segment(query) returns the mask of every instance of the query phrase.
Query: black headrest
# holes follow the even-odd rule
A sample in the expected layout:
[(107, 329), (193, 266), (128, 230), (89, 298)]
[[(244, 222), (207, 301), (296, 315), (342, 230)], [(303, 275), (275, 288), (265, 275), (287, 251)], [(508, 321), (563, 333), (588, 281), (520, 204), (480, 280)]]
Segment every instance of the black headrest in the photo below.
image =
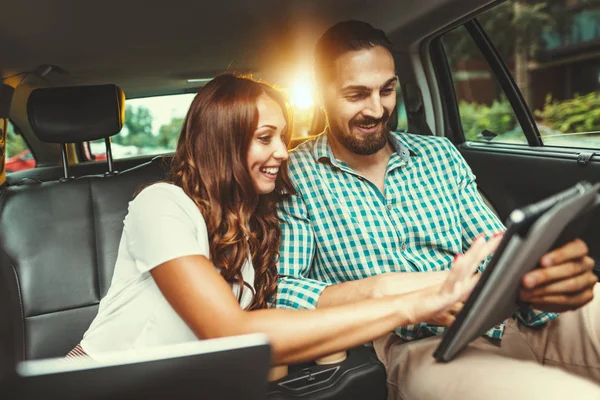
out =
[(88, 141), (104, 138), (117, 134), (122, 128), (125, 115), (125, 97), (123, 92), (117, 85), (109, 84), (107, 85), (49, 88), (42, 88), (32, 91), (28, 100), (27, 109), (29, 122), (33, 131), (41, 141), (51, 143), (68, 143)]

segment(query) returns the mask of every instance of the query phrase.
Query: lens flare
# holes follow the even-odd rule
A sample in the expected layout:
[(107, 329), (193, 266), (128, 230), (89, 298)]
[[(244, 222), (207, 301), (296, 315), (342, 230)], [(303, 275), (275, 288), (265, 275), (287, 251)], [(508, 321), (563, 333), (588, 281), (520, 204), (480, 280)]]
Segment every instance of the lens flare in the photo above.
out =
[(313, 90), (312, 83), (310, 78), (306, 76), (301, 76), (296, 79), (291, 87), (289, 92), (290, 98), (292, 105), (301, 110), (307, 109), (313, 106), (314, 102), (313, 95)]

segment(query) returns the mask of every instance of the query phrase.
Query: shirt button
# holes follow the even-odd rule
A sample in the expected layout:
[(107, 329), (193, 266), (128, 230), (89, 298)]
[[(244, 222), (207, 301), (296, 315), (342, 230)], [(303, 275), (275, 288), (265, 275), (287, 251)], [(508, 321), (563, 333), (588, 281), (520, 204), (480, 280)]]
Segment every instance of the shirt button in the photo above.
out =
[(403, 243), (401, 248), (403, 249), (401, 250), (406, 250), (406, 246), (407, 248), (406, 243)]
[(392, 205), (390, 204), (388, 204), (387, 207), (388, 210), (391, 210), (392, 209)]

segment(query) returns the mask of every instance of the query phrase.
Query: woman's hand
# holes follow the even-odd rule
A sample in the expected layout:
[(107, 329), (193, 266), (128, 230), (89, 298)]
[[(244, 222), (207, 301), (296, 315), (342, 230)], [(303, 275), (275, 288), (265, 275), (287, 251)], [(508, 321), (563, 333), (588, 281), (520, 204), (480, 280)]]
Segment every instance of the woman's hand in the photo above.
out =
[(483, 236), (477, 237), (468, 251), (464, 254), (455, 256), (451, 269), (446, 279), (442, 284), (436, 285), (414, 292), (408, 295), (421, 295), (422, 299), (414, 304), (415, 310), (414, 314), (415, 322), (425, 321), (430, 324), (449, 327), (454, 321), (457, 314), (463, 308), (463, 303), (472, 291), (480, 276), (476, 271), (483, 260), (495, 251), (503, 235), (495, 235), (487, 242)]

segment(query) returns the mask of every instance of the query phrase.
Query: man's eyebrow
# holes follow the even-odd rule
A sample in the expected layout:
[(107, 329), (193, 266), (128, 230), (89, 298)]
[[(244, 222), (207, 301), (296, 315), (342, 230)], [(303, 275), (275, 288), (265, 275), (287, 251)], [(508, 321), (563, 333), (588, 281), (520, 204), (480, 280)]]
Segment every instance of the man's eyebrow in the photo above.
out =
[(399, 79), (395, 76), (391, 78), (382, 86), (382, 88), (387, 86), (391, 84), (395, 84), (398, 80)]
[[(354, 91), (363, 92), (371, 91), (373, 89), (363, 85), (350, 85), (341, 89), (341, 91), (345, 93), (348, 92)], [(382, 88), (387, 86), (391, 84), (395, 84), (398, 79), (396, 76), (394, 76), (384, 83), (381, 87)]]
[(365, 92), (371, 90), (371, 88), (361, 85), (350, 85), (341, 89), (342, 92), (361, 91)]

